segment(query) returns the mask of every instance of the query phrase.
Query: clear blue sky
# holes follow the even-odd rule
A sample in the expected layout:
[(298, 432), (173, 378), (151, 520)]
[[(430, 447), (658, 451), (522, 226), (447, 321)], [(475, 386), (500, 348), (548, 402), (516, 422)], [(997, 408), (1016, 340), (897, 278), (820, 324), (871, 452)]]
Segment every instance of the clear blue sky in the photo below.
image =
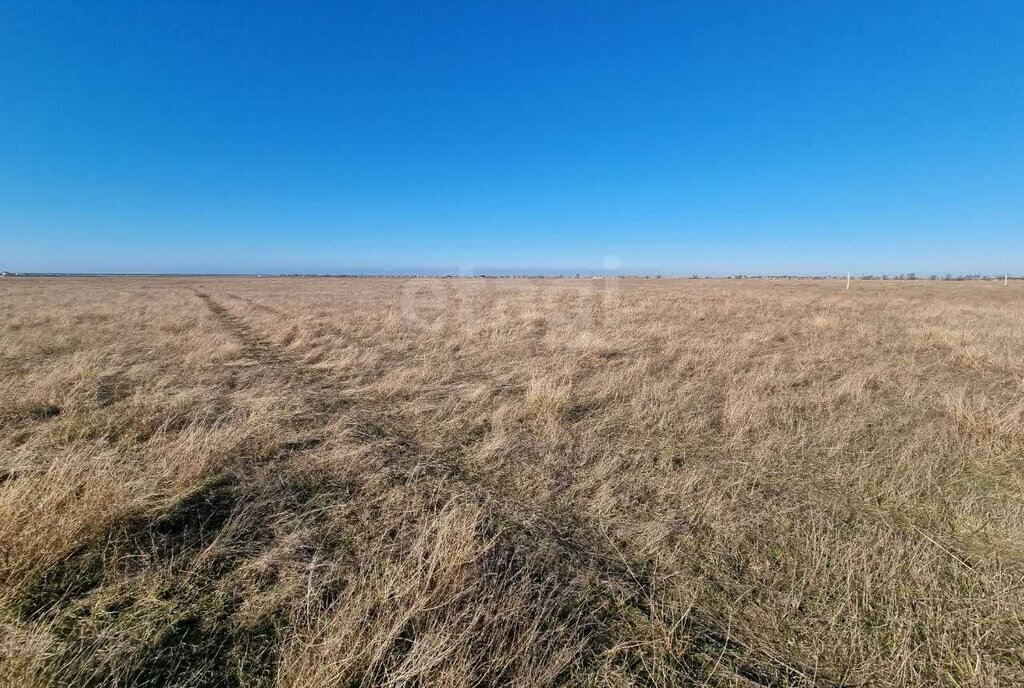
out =
[(675, 273), (1024, 272), (1024, 2), (899, 1), (517, 2), (63, 2), (8, 0), (0, 5), (0, 269), (34, 271), (301, 271), (602, 270)]

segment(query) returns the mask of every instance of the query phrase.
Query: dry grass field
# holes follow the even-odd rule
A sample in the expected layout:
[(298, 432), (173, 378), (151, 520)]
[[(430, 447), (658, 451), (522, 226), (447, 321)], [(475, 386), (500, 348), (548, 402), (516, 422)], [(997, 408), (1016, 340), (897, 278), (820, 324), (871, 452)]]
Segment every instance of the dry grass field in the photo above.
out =
[(839, 281), (26, 278), (0, 280), (0, 684), (12, 686), (578, 686), (689, 685), (786, 686), (1021, 685), (1024, 672), (1024, 283), (855, 282), (850, 292)]

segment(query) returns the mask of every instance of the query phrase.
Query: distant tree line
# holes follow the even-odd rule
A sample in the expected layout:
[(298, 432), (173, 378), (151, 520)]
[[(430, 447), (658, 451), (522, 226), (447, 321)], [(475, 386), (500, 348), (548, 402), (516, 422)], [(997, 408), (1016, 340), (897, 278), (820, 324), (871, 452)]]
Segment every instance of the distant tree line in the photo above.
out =
[(926, 277), (919, 276), (912, 272), (908, 273), (892, 275), (881, 274), (877, 276), (872, 274), (861, 275), (858, 279), (867, 280), (912, 280), (925, 279), (933, 281), (958, 281), (989, 280), (1002, 279), (1005, 275), (965, 274), (958, 274), (946, 273), (942, 275), (931, 274)]

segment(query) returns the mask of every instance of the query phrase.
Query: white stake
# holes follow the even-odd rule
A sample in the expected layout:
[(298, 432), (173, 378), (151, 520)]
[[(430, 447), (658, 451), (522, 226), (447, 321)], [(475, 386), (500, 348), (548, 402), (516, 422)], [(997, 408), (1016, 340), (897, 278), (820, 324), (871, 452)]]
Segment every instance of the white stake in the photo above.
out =
[(1008, 284), (1008, 273), (1005, 273), (1004, 276), (1004, 286), (1007, 286)]
[(850, 288), (850, 280), (851, 274), (852, 273), (848, 272), (847, 279), (846, 290), (849, 290)]

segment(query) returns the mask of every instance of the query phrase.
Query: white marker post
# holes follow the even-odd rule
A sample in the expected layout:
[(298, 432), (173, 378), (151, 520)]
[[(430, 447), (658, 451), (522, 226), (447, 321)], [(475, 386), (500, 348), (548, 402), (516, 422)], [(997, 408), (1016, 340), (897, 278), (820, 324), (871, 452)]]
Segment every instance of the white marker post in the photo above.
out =
[(1005, 273), (1004, 276), (1004, 286), (1007, 286), (1008, 284), (1008, 273)]
[(849, 290), (850, 288), (850, 282), (851, 274), (849, 271), (847, 277), (846, 290)]

